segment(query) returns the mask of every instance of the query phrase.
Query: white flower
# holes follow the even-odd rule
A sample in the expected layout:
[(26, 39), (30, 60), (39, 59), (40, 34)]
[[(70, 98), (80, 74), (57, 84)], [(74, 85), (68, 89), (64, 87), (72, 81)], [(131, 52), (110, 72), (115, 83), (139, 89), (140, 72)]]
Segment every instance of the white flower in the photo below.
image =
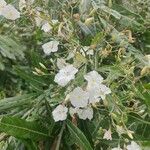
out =
[(127, 150), (141, 150), (140, 146), (135, 142), (133, 141), (131, 141), (131, 144), (127, 146)]
[(75, 88), (70, 94), (70, 98), (71, 104), (75, 107), (79, 108), (80, 107), (86, 107), (88, 105), (89, 93), (85, 91), (83, 91), (83, 89), (79, 87)]
[(93, 117), (93, 109), (91, 107), (87, 107), (82, 109), (75, 107), (76, 108), (70, 107), (69, 112), (72, 117), (75, 115), (73, 114), (77, 114), (78, 115), (80, 119), (86, 120), (87, 119), (91, 120)]
[(110, 128), (109, 130), (106, 130), (104, 134), (103, 139), (112, 140), (111, 132)]
[(79, 70), (74, 67), (72, 66), (74, 65), (69, 65), (71, 64), (68, 65), (60, 70), (56, 75), (54, 81), (59, 84), (59, 85), (63, 87), (67, 85), (69, 82), (70, 81), (75, 78), (75, 75), (78, 71)]
[(103, 100), (105, 99), (106, 95), (111, 93), (111, 92), (110, 88), (109, 88), (103, 84), (101, 84), (99, 85), (100, 91), (100, 95)]
[(53, 110), (52, 114), (55, 121), (55, 122), (60, 121), (66, 120), (67, 116), (68, 108), (63, 105), (59, 105)]
[(0, 0), (0, 16), (1, 14), (1, 13), (3, 9), (7, 4), (4, 0)]
[(52, 28), (52, 27), (48, 22), (44, 24), (43, 24), (41, 29), (45, 32), (50, 32)]
[(59, 41), (51, 41), (49, 42), (48, 42), (42, 45), (43, 50), (46, 55), (50, 55), (52, 51), (53, 52), (56, 52), (58, 49)]
[(89, 103), (94, 104), (100, 101), (100, 88), (97, 86), (89, 89), (87, 89), (87, 91), (89, 94)]
[(73, 117), (75, 113), (76, 115), (77, 113), (79, 109), (80, 108), (76, 108), (70, 107), (69, 112), (70, 116)]
[(93, 117), (93, 109), (90, 107), (86, 107), (88, 108), (79, 109), (77, 112), (78, 115), (80, 119), (86, 120), (87, 119), (91, 120)]
[(90, 89), (88, 86), (87, 91), (89, 94), (89, 103), (93, 104), (100, 101), (100, 99), (104, 100), (107, 94), (110, 94), (111, 92), (110, 88), (109, 88), (103, 84), (99, 84), (99, 85), (91, 87), (90, 85)]
[(100, 98), (104, 100), (106, 96), (106, 95), (111, 93), (111, 91), (108, 87), (103, 84), (102, 85), (103, 77), (99, 74), (97, 73), (99, 72), (93, 71), (90, 72), (85, 75), (84, 74), (84, 78), (88, 81), (87, 90), (88, 91), (90, 96), (89, 97), (89, 103), (95, 103), (100, 101)]
[(2, 14), (6, 19), (15, 20), (19, 18), (20, 18), (20, 12), (17, 11), (14, 6), (13, 6), (9, 4), (3, 8), (1, 12), (1, 16)]
[(60, 69), (62, 69), (68, 65), (68, 63), (66, 63), (65, 59), (61, 58), (57, 58), (57, 67)]
[(90, 72), (85, 75), (84, 76), (85, 80), (89, 81), (88, 82), (88, 87), (86, 88), (92, 88), (96, 86), (99, 86), (100, 82), (101, 84), (103, 80), (103, 77), (99, 74), (97, 73), (99, 72), (93, 71)]

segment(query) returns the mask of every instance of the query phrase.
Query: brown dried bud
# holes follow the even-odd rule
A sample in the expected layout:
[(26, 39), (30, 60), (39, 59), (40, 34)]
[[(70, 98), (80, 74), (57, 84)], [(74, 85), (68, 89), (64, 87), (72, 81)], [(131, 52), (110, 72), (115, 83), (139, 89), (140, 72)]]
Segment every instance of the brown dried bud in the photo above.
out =
[(73, 18), (77, 21), (81, 20), (80, 19), (80, 14), (78, 13), (74, 14), (73, 13)]

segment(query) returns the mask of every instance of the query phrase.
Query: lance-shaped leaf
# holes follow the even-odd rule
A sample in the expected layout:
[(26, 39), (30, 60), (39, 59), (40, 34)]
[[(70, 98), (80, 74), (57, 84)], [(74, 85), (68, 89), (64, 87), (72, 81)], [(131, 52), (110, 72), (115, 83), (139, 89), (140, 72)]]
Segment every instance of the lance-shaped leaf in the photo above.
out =
[(21, 119), (16, 117), (12, 117), (6, 116), (8, 117), (3, 117), (0, 122), (0, 131), (12, 136), (23, 139), (29, 139), (37, 141), (37, 140), (41, 140), (47, 138), (48, 138), (48, 133), (47, 129), (46, 129), (40, 125), (36, 122), (30, 122), (23, 119)]
[(31, 105), (29, 105), (37, 96), (37, 94), (35, 93), (30, 93), (32, 94), (27, 94), (16, 96), (14, 97), (1, 99), (0, 106), (0, 113), (3, 113), (14, 108), (16, 108), (20, 106), (27, 105), (27, 103), (29, 107)]
[(24, 70), (16, 66), (14, 68), (17, 74), (23, 79), (27, 82), (30, 83), (30, 84), (35, 90), (42, 91), (42, 86), (47, 86), (46, 82), (42, 77), (34, 75), (33, 73), (29, 72), (29, 70), (25, 71), (25, 68)]
[(78, 146), (79, 146), (84, 150), (92, 150), (93, 149), (90, 144), (89, 142), (83, 133), (79, 128), (74, 125), (68, 120), (67, 122), (67, 126), (72, 136), (72, 138), (74, 138), (75, 142), (75, 144), (76, 142)]
[(23, 51), (24, 47), (23, 47), (17, 43), (17, 42), (10, 38), (9, 37), (0, 35), (0, 52), (2, 55), (2, 56), (15, 60), (17, 58), (21, 60), (24, 58), (24, 53)]

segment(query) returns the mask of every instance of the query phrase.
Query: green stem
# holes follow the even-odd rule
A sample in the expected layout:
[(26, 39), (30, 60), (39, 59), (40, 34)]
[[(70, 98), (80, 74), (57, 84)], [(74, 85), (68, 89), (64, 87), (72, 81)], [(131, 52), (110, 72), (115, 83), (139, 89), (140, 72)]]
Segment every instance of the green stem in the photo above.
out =
[(65, 128), (65, 122), (63, 122), (63, 125), (59, 134), (58, 137), (56, 148), (55, 150), (59, 150), (61, 142), (61, 137), (62, 139), (63, 132)]

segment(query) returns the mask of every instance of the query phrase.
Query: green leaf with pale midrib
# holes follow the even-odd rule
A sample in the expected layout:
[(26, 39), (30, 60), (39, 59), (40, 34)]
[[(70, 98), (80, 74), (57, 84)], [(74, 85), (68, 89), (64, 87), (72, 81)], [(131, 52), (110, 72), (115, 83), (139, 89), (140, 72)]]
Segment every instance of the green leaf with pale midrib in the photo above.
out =
[(22, 106), (26, 104), (28, 104), (34, 100), (37, 95), (36, 93), (31, 93), (33, 94), (26, 94), (13, 97), (9, 98), (5, 98), (1, 100), (0, 101), (0, 113), (3, 113), (1, 112), (6, 111), (15, 107), (17, 107), (21, 105)]
[(10, 38), (6, 36), (2, 35), (0, 35), (0, 51), (1, 49), (0, 53), (5, 57), (15, 60), (17, 58), (21, 60), (22, 59), (24, 59), (24, 55), (22, 46), (17, 43), (17, 42)]
[(20, 67), (15, 66), (14, 68), (18, 75), (27, 82), (30, 83), (30, 84), (34, 90), (39, 91), (43, 91), (42, 86), (47, 86), (47, 83), (43, 80), (44, 79), (40, 77), (35, 75), (30, 72), (31, 73), (27, 73), (25, 70), (18, 68)]
[(6, 116), (8, 117), (3, 117), (0, 122), (0, 131), (12, 136), (24, 139), (38, 140), (47, 138), (49, 137), (47, 133), (48, 133), (47, 129), (46, 129), (40, 125), (35, 122), (36, 121), (32, 122), (26, 121), (26, 120), (15, 117), (10, 117)]
[(36, 131), (29, 129), (17, 126), (4, 123), (1, 122), (0, 124), (10, 127), (11, 127), (23, 130), (29, 131), (34, 133), (37, 134), (44, 136), (46, 136), (48, 135), (37, 131)]
[(81, 130), (70, 122), (71, 121), (67, 120), (67, 126), (72, 136), (80, 147), (84, 150), (93, 150), (89, 142)]

